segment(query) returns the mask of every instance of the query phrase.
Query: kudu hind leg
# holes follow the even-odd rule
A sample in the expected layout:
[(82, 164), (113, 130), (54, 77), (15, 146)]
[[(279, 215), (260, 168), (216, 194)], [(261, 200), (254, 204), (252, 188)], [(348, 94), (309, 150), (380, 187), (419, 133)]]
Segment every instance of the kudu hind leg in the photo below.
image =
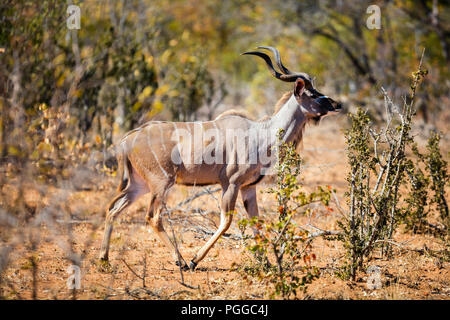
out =
[(223, 187), (223, 192), (221, 204), (221, 209), (220, 224), (217, 231), (214, 234), (208, 241), (197, 253), (190, 263), (190, 269), (194, 270), (198, 263), (205, 257), (208, 252), (220, 237), (227, 231), (231, 224), (234, 211), (239, 188), (236, 184), (231, 184), (227, 187)]
[[(111, 235), (113, 228), (113, 222), (122, 211), (129, 206), (142, 195), (147, 193), (149, 190), (143, 178), (137, 174), (134, 170), (132, 173), (124, 173), (124, 177), (128, 178), (128, 183), (126, 187), (112, 200), (108, 207), (106, 215), (104, 235), (101, 250), (100, 259), (104, 261), (108, 261), (109, 248)], [(121, 185), (120, 190), (123, 186)]]
[(114, 220), (116, 219), (120, 212), (121, 212), (133, 202), (132, 195), (127, 192), (122, 192), (113, 199), (108, 207), (105, 222), (105, 226), (103, 239), (101, 249), (100, 259), (104, 261), (108, 261), (109, 249), (111, 235), (112, 233)]
[[(146, 219), (149, 223), (151, 227), (166, 247), (172, 250), (172, 254), (176, 264), (180, 266), (184, 269), (188, 268), (187, 264), (180, 253), (177, 246), (171, 241), (168, 235), (163, 226), (161, 212), (165, 206), (162, 198), (164, 197), (152, 194), (146, 217)], [(176, 239), (172, 240), (176, 242)]]

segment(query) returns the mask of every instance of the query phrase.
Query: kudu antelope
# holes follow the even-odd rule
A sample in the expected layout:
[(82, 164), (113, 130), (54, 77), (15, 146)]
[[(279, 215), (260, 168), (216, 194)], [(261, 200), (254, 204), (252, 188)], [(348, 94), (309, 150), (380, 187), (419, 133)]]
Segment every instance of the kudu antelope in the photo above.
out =
[(314, 88), (310, 76), (304, 73), (295, 73), (290, 71), (282, 64), (278, 50), (271, 47), (258, 47), (272, 52), (280, 72), (276, 71), (269, 56), (261, 51), (244, 52), (243, 55), (256, 55), (264, 60), (273, 76), (283, 81), (294, 83), (293, 90), (282, 98), (276, 111), (271, 117), (254, 122), (243, 115), (225, 114), (212, 121), (200, 122), (173, 122), (151, 121), (128, 133), (121, 140), (117, 156), (121, 180), (117, 195), (108, 206), (100, 259), (107, 261), (110, 239), (114, 221), (117, 215), (143, 194), (150, 193), (150, 199), (146, 219), (164, 244), (171, 249), (176, 264), (187, 270), (188, 266), (164, 229), (161, 215), (169, 189), (176, 183), (184, 185), (204, 185), (219, 184), (222, 188), (220, 222), (218, 229), (191, 261), (189, 267), (193, 270), (204, 257), (219, 238), (230, 227), (238, 193), (240, 193), (247, 213), (250, 217), (259, 215), (256, 196), (256, 186), (274, 163), (272, 148), (278, 144), (277, 132), (283, 128), (282, 141), (296, 145), (301, 140), (303, 127), (310, 120), (317, 120), (329, 113), (336, 112), (341, 108), (339, 103), (320, 93)]

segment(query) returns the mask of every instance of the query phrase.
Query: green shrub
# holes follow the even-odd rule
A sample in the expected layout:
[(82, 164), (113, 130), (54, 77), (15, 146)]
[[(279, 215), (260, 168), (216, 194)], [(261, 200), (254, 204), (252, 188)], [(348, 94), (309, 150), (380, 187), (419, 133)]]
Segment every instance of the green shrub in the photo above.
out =
[(254, 238), (245, 237), (246, 248), (253, 258), (249, 264), (240, 269), (245, 273), (245, 277), (249, 277), (263, 283), (272, 285), (274, 290), (268, 295), (272, 298), (279, 297), (286, 299), (295, 298), (299, 289), (306, 291), (307, 285), (319, 276), (319, 269), (312, 264), (316, 257), (311, 251), (310, 239), (308, 237), (308, 232), (299, 227), (293, 220), (295, 214), (302, 210), (309, 213), (308, 205), (314, 202), (321, 202), (327, 206), (330, 198), (330, 190), (319, 187), (317, 191), (309, 194), (301, 190), (297, 180), (301, 170), (301, 159), (291, 144), (281, 143), (282, 131), (279, 135), (280, 146), (278, 150), (278, 161), (275, 167), (277, 174), (277, 180), (276, 187), (270, 188), (267, 192), (274, 195), (277, 201), (277, 220), (269, 221), (262, 218), (243, 219), (238, 222), (243, 235), (248, 227), (252, 227), (256, 234)]

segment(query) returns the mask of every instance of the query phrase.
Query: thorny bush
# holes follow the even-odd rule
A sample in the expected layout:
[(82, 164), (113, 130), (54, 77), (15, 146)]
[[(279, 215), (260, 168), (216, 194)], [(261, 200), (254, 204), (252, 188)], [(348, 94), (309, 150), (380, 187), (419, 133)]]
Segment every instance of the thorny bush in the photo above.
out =
[[(405, 99), (401, 108), (394, 104), (383, 89), (388, 122), (378, 130), (375, 129), (368, 114), (360, 108), (355, 114), (350, 114), (351, 128), (345, 131), (349, 167), (347, 199), (349, 208), (348, 213), (337, 223), (342, 232), (338, 237), (346, 249), (346, 262), (338, 272), (339, 277), (355, 279), (357, 272), (365, 269), (365, 263), (371, 259), (376, 249), (380, 249), (382, 256), (390, 258), (392, 251), (393, 235), (400, 223), (405, 223), (407, 228), (415, 232), (424, 227), (432, 225), (426, 221), (429, 184), (436, 195), (429, 201), (435, 203), (440, 213), (443, 223), (448, 227), (448, 209), (445, 198), (445, 186), (448, 182), (446, 163), (442, 158), (438, 146), (439, 136), (432, 134), (428, 144), (428, 154), (424, 156), (419, 153), (411, 132), (411, 128), (416, 110), (414, 103), (417, 87), (421, 79), (428, 73), (422, 69), (420, 64), (419, 70), (414, 72), (409, 99)], [(409, 159), (406, 152), (410, 149), (419, 161), (425, 162), (429, 177), (420, 169), (416, 160)], [(400, 190), (403, 186), (411, 191), (405, 196)]]

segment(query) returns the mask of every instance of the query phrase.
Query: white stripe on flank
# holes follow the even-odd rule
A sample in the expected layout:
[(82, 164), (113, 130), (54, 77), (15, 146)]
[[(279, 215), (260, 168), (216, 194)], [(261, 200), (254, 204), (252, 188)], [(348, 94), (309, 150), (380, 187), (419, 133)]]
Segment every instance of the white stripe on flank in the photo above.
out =
[(168, 178), (168, 174), (167, 173), (161, 165), (156, 154), (152, 148), (151, 151), (153, 155), (154, 156), (156, 161), (158, 164), (161, 171), (165, 176), (167, 178)]
[(161, 125), (157, 126), (159, 127), (160, 135), (160, 140), (161, 144), (163, 147), (164, 151), (167, 151), (166, 145), (165, 144), (163, 140), (164, 140), (163, 137), (163, 132), (162, 127)]
[(172, 123), (174, 127), (178, 142), (179, 144), (179, 134), (178, 129), (175, 122), (172, 122)]
[(151, 145), (151, 133), (150, 131), (154, 124), (153, 123), (151, 124), (146, 127), (147, 134), (146, 135), (148, 147), (152, 150), (151, 147), (152, 143)]
[[(192, 137), (192, 133), (189, 125), (191, 123), (187, 123), (187, 127), (186, 125), (187, 129), (188, 133), (189, 131), (189, 136)], [(192, 125), (195, 126), (195, 123)]]
[(136, 129), (136, 134), (132, 142), (131, 149), (131, 150), (133, 149), (134, 145), (139, 133), (140, 133), (141, 128), (137, 128), (139, 129)]

